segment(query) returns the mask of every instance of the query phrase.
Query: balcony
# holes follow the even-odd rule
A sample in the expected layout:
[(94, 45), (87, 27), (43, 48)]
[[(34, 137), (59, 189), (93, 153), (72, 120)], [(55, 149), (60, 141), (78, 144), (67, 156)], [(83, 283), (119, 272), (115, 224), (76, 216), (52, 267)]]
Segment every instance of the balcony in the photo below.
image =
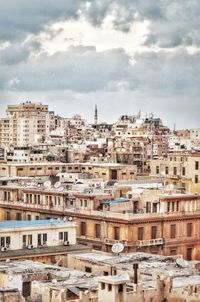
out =
[(116, 243), (120, 243), (124, 245), (125, 246), (133, 246), (135, 245), (133, 241), (121, 240), (117, 240), (106, 238), (104, 238), (104, 243), (108, 245), (114, 245)]
[(164, 239), (162, 238), (155, 238), (157, 239), (143, 240), (138, 240), (136, 243), (136, 245), (138, 248), (148, 246), (152, 246), (163, 245), (164, 243)]

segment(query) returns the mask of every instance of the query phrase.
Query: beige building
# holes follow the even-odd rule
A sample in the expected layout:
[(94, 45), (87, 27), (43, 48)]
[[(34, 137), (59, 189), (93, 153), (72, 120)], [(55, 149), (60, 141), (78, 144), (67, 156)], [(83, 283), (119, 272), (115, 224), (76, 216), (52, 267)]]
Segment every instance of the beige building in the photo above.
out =
[(172, 191), (163, 191), (154, 188), (146, 190), (139, 189), (140, 195), (127, 190), (126, 186), (120, 187), (120, 195), (126, 193), (129, 198), (114, 198), (112, 189), (106, 188), (104, 193), (100, 190), (92, 191), (92, 188), (83, 192), (68, 190), (61, 188), (52, 188), (39, 187), (35, 184), (31, 186), (27, 187), (12, 185), (0, 187), (0, 220), (20, 220), (60, 218), (69, 218), (74, 220), (77, 225), (77, 240), (79, 244), (85, 245), (97, 250), (110, 251), (113, 244), (117, 242), (124, 243), (126, 252), (143, 251), (166, 255), (182, 254), (185, 259), (200, 259), (200, 239), (199, 235), (200, 199), (199, 195), (189, 193), (189, 194)]
[(175, 186), (181, 187), (187, 191), (195, 193), (200, 193), (200, 152), (173, 152), (175, 153), (170, 153), (165, 157), (161, 157), (150, 161), (150, 171), (151, 176), (160, 178), (164, 181), (166, 185), (168, 184), (172, 184)]
[(0, 120), (0, 147), (19, 146), (25, 146), (37, 144), (45, 140), (49, 133), (49, 118), (48, 105), (44, 105), (41, 103), (36, 103), (26, 102), (21, 104), (13, 105), (8, 105), (6, 112), (8, 117)]
[(131, 180), (135, 179), (136, 175), (136, 166), (111, 163), (111, 164), (104, 163), (100, 164), (80, 163), (73, 163), (67, 164), (69, 163), (51, 162), (40, 162), (36, 163), (6, 163), (8, 164), (0, 163), (0, 176), (24, 176), (28, 177), (45, 176), (49, 176), (56, 175), (60, 173), (66, 173), (64, 172), (75, 173), (80, 173), (85, 174), (89, 178), (100, 178), (105, 181), (114, 180)]

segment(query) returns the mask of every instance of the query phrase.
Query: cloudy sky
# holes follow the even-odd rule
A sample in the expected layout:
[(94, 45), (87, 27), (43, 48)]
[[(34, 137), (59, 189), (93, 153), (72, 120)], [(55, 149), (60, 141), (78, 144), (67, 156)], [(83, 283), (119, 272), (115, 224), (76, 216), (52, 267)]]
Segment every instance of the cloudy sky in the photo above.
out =
[(7, 104), (28, 101), (39, 101), (49, 104), (50, 109), (63, 116), (71, 116), (78, 113), (92, 122), (95, 104), (99, 105), (99, 121), (113, 122), (122, 114), (136, 114), (140, 109), (143, 115), (152, 112), (163, 119), (164, 123), (171, 127), (176, 123), (177, 128), (184, 128), (199, 127), (200, 95), (200, 0), (91, 0), (87, 1), (75, 0), (0, 0), (0, 115), (4, 117)]

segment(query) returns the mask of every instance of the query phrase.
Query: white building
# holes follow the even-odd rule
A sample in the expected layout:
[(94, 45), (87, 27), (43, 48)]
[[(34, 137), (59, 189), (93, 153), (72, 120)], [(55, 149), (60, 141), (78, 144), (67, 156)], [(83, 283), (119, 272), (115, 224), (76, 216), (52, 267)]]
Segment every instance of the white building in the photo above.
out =
[(0, 222), (0, 239), (1, 251), (24, 249), (22, 248), (32, 249), (37, 248), (42, 246), (46, 246), (50, 247), (62, 245), (72, 245), (76, 244), (76, 226), (73, 222), (69, 221), (57, 220), (32, 220), (30, 221), (6, 221)]

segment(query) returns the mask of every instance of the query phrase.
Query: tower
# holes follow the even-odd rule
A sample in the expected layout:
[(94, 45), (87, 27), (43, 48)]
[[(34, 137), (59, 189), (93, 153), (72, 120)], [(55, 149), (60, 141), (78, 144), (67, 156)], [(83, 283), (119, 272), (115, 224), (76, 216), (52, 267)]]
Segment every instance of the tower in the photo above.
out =
[(97, 125), (98, 123), (98, 114), (97, 105), (95, 105), (95, 109), (94, 120), (94, 124)]

